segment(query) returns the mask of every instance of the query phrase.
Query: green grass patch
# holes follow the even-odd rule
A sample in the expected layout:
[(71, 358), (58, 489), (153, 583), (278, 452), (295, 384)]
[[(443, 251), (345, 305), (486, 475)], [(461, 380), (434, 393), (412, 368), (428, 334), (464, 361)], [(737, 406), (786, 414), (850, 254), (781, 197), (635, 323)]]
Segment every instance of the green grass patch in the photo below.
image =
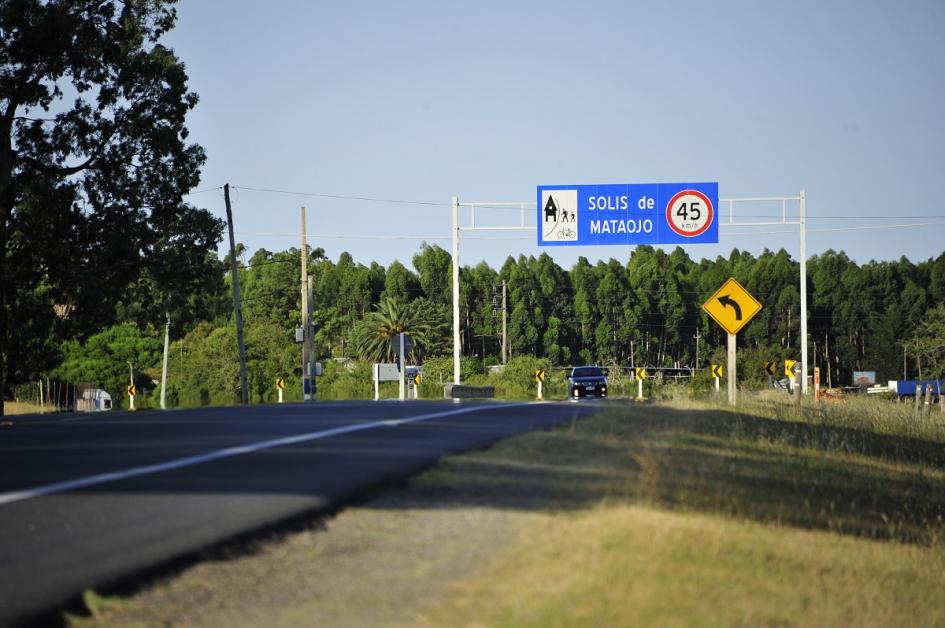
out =
[(542, 626), (844, 626), (945, 625), (945, 596), (940, 589), (945, 566), (941, 553), (920, 546), (870, 541), (834, 534), (734, 520), (719, 516), (672, 512), (644, 506), (612, 505), (574, 514), (560, 514), (550, 518), (512, 548), (499, 554), (488, 573), (458, 587), (452, 600), (432, 616), (435, 625)]
[(503, 507), (532, 509), (548, 513), (541, 523), (496, 557), (485, 575), (456, 588), (456, 595), (433, 615), (435, 623), (501, 625), (858, 625), (945, 625), (945, 525), (945, 426), (913, 417), (911, 408), (893, 402), (867, 400), (835, 405), (793, 405), (780, 398), (761, 398), (732, 409), (714, 404), (680, 401), (612, 407), (564, 429), (511, 439), (488, 451), (452, 458), (416, 483), (418, 488), (450, 490)]

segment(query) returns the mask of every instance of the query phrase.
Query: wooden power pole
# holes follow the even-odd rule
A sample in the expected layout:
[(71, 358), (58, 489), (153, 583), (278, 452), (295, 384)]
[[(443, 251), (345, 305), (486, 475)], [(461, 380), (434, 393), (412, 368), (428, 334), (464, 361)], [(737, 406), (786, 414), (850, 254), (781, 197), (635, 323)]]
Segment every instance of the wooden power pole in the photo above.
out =
[(302, 343), (302, 370), (303, 400), (306, 401), (310, 399), (312, 377), (311, 368), (310, 339), (311, 332), (309, 302), (309, 289), (307, 249), (306, 214), (304, 205), (301, 209), (301, 314), (303, 330)]
[(241, 299), (238, 274), (238, 267), (235, 244), (229, 188), (228, 182), (224, 187), (224, 191), (231, 257), (231, 264), (233, 287), (233, 292), (236, 326), (240, 365), (241, 387), (241, 401), (244, 405), (249, 403), (249, 393), (247, 375), (245, 347), (243, 333), (243, 321), (241, 311)]

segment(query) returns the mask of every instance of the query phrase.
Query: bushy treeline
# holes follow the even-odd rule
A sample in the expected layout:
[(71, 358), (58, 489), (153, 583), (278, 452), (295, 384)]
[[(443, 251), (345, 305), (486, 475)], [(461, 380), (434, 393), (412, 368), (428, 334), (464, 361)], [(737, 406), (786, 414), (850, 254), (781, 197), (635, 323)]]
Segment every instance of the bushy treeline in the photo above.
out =
[[(486, 367), (501, 362), (502, 282), (507, 284), (507, 331), (511, 374), (521, 372), (520, 384), (506, 376), (493, 380), (509, 397), (531, 395), (530, 368), (592, 363), (627, 366), (691, 366), (701, 368), (724, 357), (726, 334), (701, 310), (702, 303), (729, 277), (734, 277), (763, 304), (763, 309), (739, 335), (740, 381), (761, 383), (763, 362), (800, 358), (799, 263), (783, 250), (752, 255), (735, 249), (727, 258), (695, 261), (680, 247), (670, 252), (639, 245), (625, 263), (613, 259), (592, 264), (583, 257), (567, 271), (547, 255), (509, 257), (498, 270), (484, 263), (460, 269), (460, 322), (464, 380), (485, 378)], [(312, 276), (316, 354), (326, 366), (317, 395), (328, 399), (373, 396), (369, 361), (389, 358), (389, 334), (404, 330), (419, 339), (410, 359), (426, 364), (422, 396), (439, 395), (439, 383), (452, 380), (451, 268), (449, 254), (441, 248), (424, 244), (407, 265), (358, 264), (346, 252), (333, 262), (320, 249), (310, 250), (308, 273)], [(880, 380), (942, 375), (945, 327), (945, 255), (917, 264), (908, 261), (855, 263), (843, 253), (830, 250), (808, 260), (809, 345), (812, 365), (821, 367), (824, 384), (848, 385), (853, 370), (875, 370)], [(287, 378), (286, 399), (300, 398), (301, 350), (293, 338), (301, 321), (300, 252), (296, 249), (274, 253), (260, 248), (240, 269), (250, 386), (254, 402), (275, 399), (275, 378)], [(202, 302), (219, 304), (203, 320), (172, 324), (168, 400), (173, 405), (226, 404), (238, 400), (240, 385), (229, 278), (221, 273), (215, 295), (203, 295)], [(63, 362), (55, 374), (70, 380), (96, 380), (120, 397), (127, 382), (127, 361), (136, 362), (147, 377), (160, 379), (160, 352), (155, 352), (163, 327), (160, 319), (150, 326), (123, 324), (120, 333), (110, 329), (84, 343), (67, 345)]]

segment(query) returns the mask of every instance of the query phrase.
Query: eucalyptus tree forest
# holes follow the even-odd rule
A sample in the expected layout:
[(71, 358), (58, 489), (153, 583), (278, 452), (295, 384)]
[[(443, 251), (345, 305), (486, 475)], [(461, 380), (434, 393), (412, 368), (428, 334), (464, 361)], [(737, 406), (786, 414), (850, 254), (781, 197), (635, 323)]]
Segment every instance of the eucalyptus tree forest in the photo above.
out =
[[(764, 305), (762, 311), (739, 333), (740, 379), (747, 385), (764, 385), (763, 363), (800, 357), (799, 264), (786, 251), (764, 251), (758, 256), (734, 249), (727, 258), (694, 261), (682, 247), (671, 251), (640, 245), (623, 261), (615, 259), (593, 263), (583, 257), (567, 270), (548, 255), (508, 257), (499, 269), (483, 263), (460, 268), (460, 324), (464, 377), (483, 377), (484, 368), (501, 363), (502, 285), (505, 281), (508, 359), (539, 359), (553, 368), (585, 363), (624, 366), (704, 368), (724, 357), (726, 335), (702, 310), (701, 305), (729, 276), (735, 278)], [(810, 361), (821, 369), (823, 384), (850, 385), (852, 370), (876, 370), (878, 380), (941, 376), (945, 367), (944, 255), (916, 264), (906, 259), (858, 264), (832, 249), (808, 259)], [(370, 395), (370, 362), (390, 360), (390, 336), (403, 330), (416, 338), (411, 360), (451, 374), (452, 330), (450, 255), (439, 246), (423, 244), (408, 262), (360, 263), (344, 252), (334, 261), (317, 248), (309, 250), (309, 273), (312, 278), (316, 355), (327, 366), (321, 395)], [(294, 340), (300, 321), (299, 250), (247, 252), (238, 246), (250, 384), (254, 401), (271, 399), (276, 376), (297, 383), (301, 372), (299, 347)], [(171, 404), (224, 404), (238, 401), (240, 387), (228, 261), (218, 264), (212, 288), (191, 299), (204, 304), (204, 318), (173, 320), (168, 381)], [(143, 317), (149, 292), (129, 290), (119, 308), (120, 322), (83, 342), (72, 341), (62, 345), (61, 361), (51, 376), (67, 381), (96, 380), (120, 393), (128, 378), (125, 362), (140, 364), (141, 388), (160, 377), (160, 344), (164, 316)]]

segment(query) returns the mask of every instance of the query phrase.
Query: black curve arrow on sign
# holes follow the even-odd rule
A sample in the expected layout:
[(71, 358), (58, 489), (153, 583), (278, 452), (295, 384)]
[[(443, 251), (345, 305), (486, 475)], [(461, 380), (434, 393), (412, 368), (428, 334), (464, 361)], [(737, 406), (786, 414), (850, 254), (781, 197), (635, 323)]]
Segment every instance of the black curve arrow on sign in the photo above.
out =
[(735, 313), (735, 320), (738, 321), (742, 320), (742, 312), (740, 307), (738, 303), (732, 299), (728, 294), (722, 296), (717, 299), (723, 307), (730, 306), (734, 309)]

